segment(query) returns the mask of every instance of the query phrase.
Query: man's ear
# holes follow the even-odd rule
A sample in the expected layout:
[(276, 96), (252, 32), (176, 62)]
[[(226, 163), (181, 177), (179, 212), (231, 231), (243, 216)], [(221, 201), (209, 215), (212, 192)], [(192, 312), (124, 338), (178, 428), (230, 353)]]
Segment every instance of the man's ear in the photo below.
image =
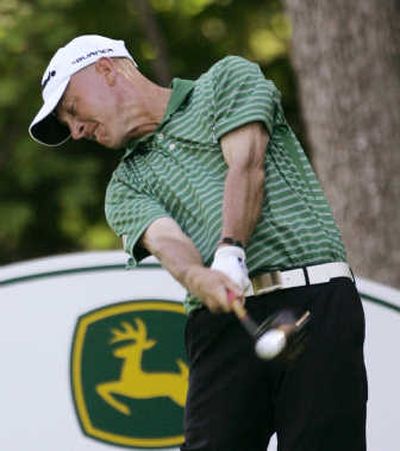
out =
[(117, 73), (114, 61), (113, 62), (112, 58), (106, 57), (101, 57), (96, 61), (95, 66), (96, 72), (104, 76), (106, 81), (109, 86), (113, 86), (115, 84), (116, 78)]

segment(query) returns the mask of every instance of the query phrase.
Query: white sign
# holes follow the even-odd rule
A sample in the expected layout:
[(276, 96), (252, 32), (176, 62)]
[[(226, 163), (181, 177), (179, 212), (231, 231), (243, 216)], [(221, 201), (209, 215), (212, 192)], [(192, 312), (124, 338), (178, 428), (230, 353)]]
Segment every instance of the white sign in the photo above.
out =
[[(147, 259), (135, 270), (125, 270), (126, 255), (121, 252), (101, 252), (57, 256), (4, 266), (0, 270), (0, 336), (1, 358), (0, 397), (0, 449), (10, 451), (95, 451), (120, 450), (124, 446), (134, 449), (177, 449), (182, 439), (181, 425), (184, 393), (187, 388), (187, 365), (183, 353), (183, 330), (185, 319), (181, 303), (185, 294), (183, 288), (152, 259)], [(367, 323), (367, 335), (365, 349), (369, 380), (369, 399), (367, 432), (369, 450), (398, 451), (397, 427), (400, 422), (398, 382), (400, 378), (400, 367), (396, 345), (400, 340), (400, 292), (359, 278), (357, 284), (363, 299)], [(124, 375), (127, 370), (134, 371), (141, 383), (134, 388)], [(268, 450), (276, 450), (276, 442), (272, 442)], [(169, 387), (156, 393), (154, 387)]]

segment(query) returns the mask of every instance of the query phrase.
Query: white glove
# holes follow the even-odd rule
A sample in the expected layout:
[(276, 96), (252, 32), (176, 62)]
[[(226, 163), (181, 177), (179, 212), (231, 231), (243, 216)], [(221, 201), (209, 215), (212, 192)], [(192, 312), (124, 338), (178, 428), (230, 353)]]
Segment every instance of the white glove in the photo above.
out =
[(240, 247), (232, 245), (220, 246), (215, 252), (214, 259), (211, 265), (211, 269), (218, 270), (222, 272), (226, 275), (241, 288), (246, 296), (253, 294), (252, 286), (248, 276), (248, 271), (245, 260), (245, 251)]

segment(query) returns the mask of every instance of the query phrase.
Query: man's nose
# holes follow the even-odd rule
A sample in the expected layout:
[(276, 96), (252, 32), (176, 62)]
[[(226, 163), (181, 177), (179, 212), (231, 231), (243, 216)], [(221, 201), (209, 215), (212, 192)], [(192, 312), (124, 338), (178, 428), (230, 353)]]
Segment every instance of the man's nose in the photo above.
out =
[(74, 140), (78, 140), (84, 138), (85, 136), (85, 124), (79, 121), (75, 120), (71, 125), (70, 127), (71, 129), (71, 135)]

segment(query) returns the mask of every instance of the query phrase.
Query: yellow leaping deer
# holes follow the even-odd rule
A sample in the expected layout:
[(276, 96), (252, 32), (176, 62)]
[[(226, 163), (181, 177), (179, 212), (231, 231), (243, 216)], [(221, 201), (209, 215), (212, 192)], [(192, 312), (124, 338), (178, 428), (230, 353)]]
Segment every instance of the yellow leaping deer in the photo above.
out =
[(112, 329), (112, 337), (109, 344), (112, 344), (128, 340), (130, 341), (116, 349), (113, 353), (115, 357), (120, 358), (124, 360), (119, 379), (117, 380), (101, 383), (96, 386), (97, 393), (111, 406), (118, 411), (126, 415), (130, 415), (130, 409), (126, 404), (115, 398), (115, 395), (122, 395), (126, 397), (138, 399), (145, 399), (157, 397), (167, 397), (180, 406), (184, 406), (186, 398), (188, 383), (188, 366), (180, 359), (175, 360), (180, 372), (175, 373), (157, 372), (145, 372), (142, 368), (142, 353), (156, 345), (156, 341), (147, 338), (147, 330), (145, 324), (140, 318), (134, 319), (136, 326), (136, 330), (129, 322), (121, 322), (122, 329)]

